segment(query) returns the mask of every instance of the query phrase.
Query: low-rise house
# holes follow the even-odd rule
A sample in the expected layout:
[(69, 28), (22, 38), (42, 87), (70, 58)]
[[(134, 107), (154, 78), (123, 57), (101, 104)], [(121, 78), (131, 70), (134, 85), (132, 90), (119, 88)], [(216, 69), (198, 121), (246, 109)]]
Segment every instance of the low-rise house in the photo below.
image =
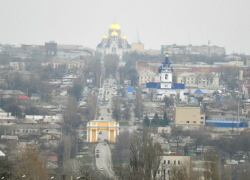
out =
[(171, 170), (173, 166), (181, 166), (186, 167), (187, 171), (187, 173), (189, 173), (190, 163), (190, 156), (183, 156), (183, 154), (171, 153), (170, 154), (164, 155), (162, 156), (162, 160), (161, 160), (159, 168), (157, 172), (156, 179), (159, 180), (163, 179), (168, 180), (170, 180), (170, 176)]

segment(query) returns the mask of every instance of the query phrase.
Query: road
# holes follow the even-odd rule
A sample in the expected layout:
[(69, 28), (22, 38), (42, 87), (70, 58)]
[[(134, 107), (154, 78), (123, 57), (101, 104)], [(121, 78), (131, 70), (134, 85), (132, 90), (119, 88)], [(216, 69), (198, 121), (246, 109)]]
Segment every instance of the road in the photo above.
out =
[[(95, 152), (96, 162), (97, 169), (102, 173), (110, 177), (113, 177), (113, 179), (117, 179), (116, 178), (112, 169), (112, 164), (111, 153), (109, 145), (105, 142), (104, 143), (104, 139), (107, 139), (107, 133), (103, 132), (102, 134), (98, 134), (98, 138), (100, 138), (99, 142), (96, 147)], [(104, 90), (104, 97), (110, 101), (106, 102), (104, 106), (100, 106), (99, 112), (100, 114), (100, 116), (98, 116), (98, 120), (103, 120), (114, 121), (112, 117), (112, 95), (115, 91), (116, 93), (116, 89), (114, 90), (113, 91), (112, 86), (115, 81), (114, 79), (108, 79), (108, 83), (106, 79), (103, 86)], [(97, 152), (96, 150), (99, 150), (99, 158), (96, 157)], [(108, 107), (110, 110), (110, 112), (108, 112)], [(100, 168), (103, 168), (103, 170), (100, 170)]]
[[(110, 100), (104, 104), (106, 105), (102, 106), (100, 106), (100, 111), (99, 109), (100, 116), (98, 116), (98, 120), (101, 120), (103, 117), (103, 121), (104, 120), (114, 121), (112, 117), (112, 99), (113, 95), (111, 94), (116, 93), (116, 89), (112, 89), (112, 86), (115, 81), (114, 79), (108, 79), (108, 83), (105, 79), (105, 81), (103, 86), (105, 95), (104, 94), (105, 99), (106, 99)], [(110, 111), (110, 112), (107, 111), (109, 107)]]
[[(95, 152), (97, 152), (96, 150), (99, 150), (99, 158), (96, 158), (96, 162), (97, 168), (100, 172), (110, 177), (113, 177), (115, 179), (113, 170), (112, 169), (112, 162), (110, 149), (107, 143), (103, 141), (102, 141), (98, 143), (95, 150)], [(100, 168), (103, 168), (103, 170), (100, 170)]]

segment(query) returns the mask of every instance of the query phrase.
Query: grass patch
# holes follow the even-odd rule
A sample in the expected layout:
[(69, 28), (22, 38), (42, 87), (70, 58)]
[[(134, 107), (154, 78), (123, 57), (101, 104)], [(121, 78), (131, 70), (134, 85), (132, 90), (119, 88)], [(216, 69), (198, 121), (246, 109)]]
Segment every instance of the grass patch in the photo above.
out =
[(129, 122), (119, 122), (119, 125), (122, 126), (128, 126), (129, 124)]
[(82, 136), (82, 139), (85, 140), (87, 139), (87, 135), (86, 134)]
[(82, 159), (81, 157), (80, 160), (83, 164), (87, 164), (86, 163), (88, 164), (92, 162), (92, 157), (88, 155), (83, 155)]

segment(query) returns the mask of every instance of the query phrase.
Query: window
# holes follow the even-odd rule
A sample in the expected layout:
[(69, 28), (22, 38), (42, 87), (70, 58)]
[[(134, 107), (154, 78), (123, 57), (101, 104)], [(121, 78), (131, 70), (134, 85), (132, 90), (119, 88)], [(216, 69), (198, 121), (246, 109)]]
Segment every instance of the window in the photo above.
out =
[(201, 119), (204, 119), (204, 117), (201, 117)]
[(201, 121), (200, 124), (203, 124), (205, 122)]
[(180, 161), (178, 161), (178, 165), (180, 165)]
[(170, 170), (168, 170), (168, 174), (170, 174)]
[(160, 170), (158, 170), (158, 174), (160, 174)]
[(164, 164), (166, 164), (166, 160), (164, 160)]
[(176, 165), (176, 161), (174, 161), (174, 165)]
[(189, 124), (189, 121), (187, 121), (185, 122)]
[(196, 123), (196, 121), (193, 121), (193, 123)]
[(170, 164), (170, 160), (168, 160), (168, 164)]

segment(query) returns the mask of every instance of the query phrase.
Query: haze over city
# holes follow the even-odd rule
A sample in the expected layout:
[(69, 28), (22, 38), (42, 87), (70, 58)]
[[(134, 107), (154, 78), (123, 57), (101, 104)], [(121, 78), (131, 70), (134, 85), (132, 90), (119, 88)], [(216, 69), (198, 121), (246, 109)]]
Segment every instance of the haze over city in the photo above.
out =
[(7, 180), (135, 180), (248, 180), (250, 176), (250, 40), (250, 3), (245, 0), (205, 0), (190, 0), (186, 1), (174, 0), (58, 0), (0, 0), (0, 180)]
[(250, 38), (249, 34), (250, 30), (250, 20), (249, 1), (245, 0), (210, 1), (198, 0), (182, 1), (158, 0), (154, 1), (130, 0), (123, 1), (97, 0), (92, 1), (80, 0), (71, 1), (59, 0), (49, 1), (27, 0), (18, 1), (12, 0), (4, 1), (2, 0), (0, 8), (0, 43), (19, 44), (42, 44), (46, 41), (53, 40), (60, 44), (77, 44), (89, 47), (95, 49), (103, 34), (107, 31), (110, 24), (115, 18), (119, 23), (130, 44), (136, 41), (136, 33), (138, 28), (141, 42), (145, 44), (145, 49), (160, 49), (160, 45), (165, 44), (174, 44), (185, 45), (189, 44), (196, 45), (207, 45), (209, 39), (212, 45), (226, 47), (226, 54), (237, 53), (241, 53), (250, 54), (250, 50), (249, 46)]

